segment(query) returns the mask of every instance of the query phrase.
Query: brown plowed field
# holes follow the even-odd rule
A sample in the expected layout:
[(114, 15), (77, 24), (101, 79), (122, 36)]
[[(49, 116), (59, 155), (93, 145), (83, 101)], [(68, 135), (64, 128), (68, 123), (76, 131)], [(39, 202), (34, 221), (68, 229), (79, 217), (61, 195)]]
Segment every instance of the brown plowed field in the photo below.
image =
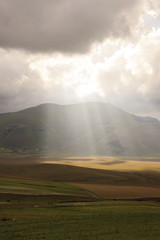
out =
[(160, 187), (134, 186), (120, 186), (95, 184), (79, 183), (69, 183), (71, 184), (91, 192), (97, 196), (98, 197), (105, 199), (127, 199), (146, 198), (160, 198)]

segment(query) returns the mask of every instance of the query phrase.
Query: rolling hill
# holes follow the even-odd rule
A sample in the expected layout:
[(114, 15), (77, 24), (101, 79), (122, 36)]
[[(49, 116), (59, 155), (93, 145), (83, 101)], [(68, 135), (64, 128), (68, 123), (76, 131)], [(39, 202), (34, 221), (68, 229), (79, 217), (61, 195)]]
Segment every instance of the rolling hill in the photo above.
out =
[(105, 184), (109, 185), (122, 186), (130, 186), (130, 187), (134, 186), (157, 187), (160, 189), (160, 172), (142, 171), (132, 171), (128, 172), (118, 171), (107, 170), (87, 168), (74, 166), (55, 164), (49, 164), (33, 163), (31, 164), (10, 164), (8, 165), (4, 164), (0, 164), (0, 176), (31, 179), (44, 180), (48, 181), (61, 182), (84, 183)]
[(141, 117), (130, 114), (106, 103), (92, 103), (84, 103), (68, 105), (44, 104), (17, 112), (2, 114), (0, 114), (0, 146), (1, 152), (37, 153), (46, 152), (51, 152), (56, 154), (77, 155), (97, 155), (132, 156), (147, 156), (151, 155), (158, 156), (160, 155), (160, 122), (156, 119), (149, 117)]

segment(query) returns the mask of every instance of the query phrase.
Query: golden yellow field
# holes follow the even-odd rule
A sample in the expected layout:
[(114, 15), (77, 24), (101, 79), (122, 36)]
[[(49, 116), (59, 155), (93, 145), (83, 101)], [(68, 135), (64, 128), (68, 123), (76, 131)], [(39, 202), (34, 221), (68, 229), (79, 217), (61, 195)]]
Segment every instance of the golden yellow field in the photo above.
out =
[(53, 158), (43, 157), (45, 158), (41, 158), (41, 161), (47, 163), (54, 163), (71, 165), (84, 167), (100, 169), (112, 170), (127, 171), (160, 171), (160, 157), (140, 157), (142, 158), (132, 157), (71, 157)]
[(1, 156), (0, 157), (0, 163), (11, 164), (25, 164), (38, 163), (61, 164), (77, 166), (89, 168), (102, 169), (106, 170), (127, 171), (156, 171), (160, 172), (160, 157), (129, 157), (123, 156), (125, 157), (109, 156), (86, 156), (88, 157), (78, 156), (74, 157), (66, 156), (44, 155), (45, 156), (22, 155), (3, 155)]

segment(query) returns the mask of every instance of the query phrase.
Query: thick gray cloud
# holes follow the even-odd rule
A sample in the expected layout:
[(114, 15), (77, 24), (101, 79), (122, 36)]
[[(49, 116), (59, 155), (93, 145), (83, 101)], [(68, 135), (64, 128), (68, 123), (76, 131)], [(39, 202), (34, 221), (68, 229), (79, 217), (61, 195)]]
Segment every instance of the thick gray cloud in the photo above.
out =
[(84, 52), (88, 50), (92, 43), (97, 41), (101, 41), (107, 37), (125, 37), (131, 34), (133, 19), (135, 24), (139, 15), (138, 6), (138, 0), (83, 0), (5, 0), (0, 0), (0, 47), (7, 48), (19, 48), (31, 51), (40, 52), (51, 52), (55, 51), (62, 52)]

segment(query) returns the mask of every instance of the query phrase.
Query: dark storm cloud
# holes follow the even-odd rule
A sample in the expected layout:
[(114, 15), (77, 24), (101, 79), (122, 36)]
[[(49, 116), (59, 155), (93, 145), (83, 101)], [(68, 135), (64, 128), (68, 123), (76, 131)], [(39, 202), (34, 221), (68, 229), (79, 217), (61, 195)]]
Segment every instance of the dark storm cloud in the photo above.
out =
[(14, 48), (25, 49), (31, 51), (50, 52), (54, 51), (65, 52), (83, 52), (87, 51), (92, 43), (97, 41), (101, 41), (107, 37), (122, 37), (130, 35), (132, 26), (130, 15), (134, 14), (134, 20), (136, 23), (136, 15), (138, 11), (135, 8), (138, 1), (136, 0), (77, 0), (0, 0), (0, 46), (4, 48)]

